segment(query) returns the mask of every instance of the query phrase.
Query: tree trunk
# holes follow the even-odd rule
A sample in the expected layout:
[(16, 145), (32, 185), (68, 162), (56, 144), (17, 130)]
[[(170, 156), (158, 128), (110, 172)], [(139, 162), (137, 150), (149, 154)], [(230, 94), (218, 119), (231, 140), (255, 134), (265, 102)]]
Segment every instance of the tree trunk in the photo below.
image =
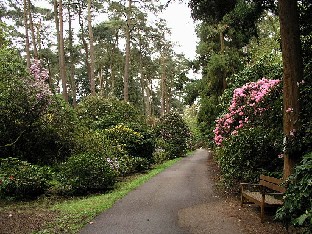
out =
[(112, 45), (111, 54), (111, 58), (110, 62), (111, 61), (110, 65), (111, 73), (111, 92), (110, 92), (113, 97), (115, 96), (115, 76), (114, 61), (115, 51), (117, 47), (118, 49), (119, 39), (119, 30), (117, 30), (115, 36), (115, 41)]
[(91, 81), (90, 74), (91, 72), (89, 60), (89, 51), (88, 44), (85, 39), (84, 32), (84, 26), (82, 16), (82, 11), (81, 6), (82, 5), (78, 4), (78, 13), (79, 23), (81, 31), (81, 38), (85, 52), (85, 62), (87, 71), (87, 75), (91, 88)]
[(73, 53), (73, 35), (72, 22), (72, 18), (70, 6), (71, 2), (69, 2), (68, 7), (68, 11), (69, 19), (68, 23), (69, 31), (69, 44), (70, 62), (70, 81), (71, 85), (72, 103), (73, 107), (76, 107), (77, 105), (76, 91), (75, 74), (75, 67)]
[(25, 48), (26, 54), (27, 68), (30, 69), (30, 44), (29, 40), (28, 25), (28, 18), (27, 14), (28, 10), (26, 9), (28, 9), (27, 5), (27, 0), (25, 0), (23, 1), (24, 5), (24, 19), (25, 35)]
[(161, 88), (161, 116), (163, 116), (165, 115), (166, 107), (166, 91), (167, 93), (166, 86), (166, 80), (165, 63), (165, 58), (163, 54), (161, 56)]
[(68, 102), (67, 83), (65, 65), (65, 52), (64, 45), (63, 26), (63, 7), (62, 0), (59, 0), (59, 6), (58, 4), (59, 14), (59, 53), (60, 71), (60, 76), (62, 83), (62, 94), (64, 98), (65, 101)]
[(146, 92), (146, 114), (147, 116), (151, 116), (152, 115), (152, 111), (151, 106), (152, 106), (151, 99), (151, 89), (153, 89), (149, 87), (151, 84), (150, 79), (147, 79)]
[(42, 26), (42, 23), (41, 18), (39, 22), (37, 25), (37, 33), (36, 37), (37, 39), (38, 53), (38, 59), (40, 59), (40, 52), (42, 48), (41, 45), (41, 35), (40, 31)]
[(38, 59), (38, 53), (36, 41), (35, 32), (33, 22), (31, 8), (30, 10), (31, 6), (31, 2), (30, 0), (26, 0), (28, 1), (28, 13), (30, 26), (32, 39), (33, 46), (34, 58), (37, 59)]
[(131, 37), (130, 33), (131, 15), (132, 0), (128, 0), (128, 6), (126, 28), (126, 52), (125, 59), (124, 78), (124, 101), (129, 102), (129, 78), (130, 60), (130, 37)]
[(146, 106), (147, 106), (146, 102), (147, 102), (145, 95), (146, 84), (145, 79), (145, 74), (143, 66), (142, 41), (141, 35), (139, 30), (138, 29), (139, 43), (139, 64), (140, 82), (141, 87), (142, 103), (143, 112), (147, 117), (147, 110)]
[(94, 42), (93, 43), (94, 39), (92, 27), (92, 25), (91, 10), (92, 0), (88, 0), (88, 27), (89, 35), (90, 53), (90, 85), (91, 95), (95, 95), (95, 79), (94, 77), (95, 61)]
[[(284, 71), (283, 76), (283, 106), (284, 110), (283, 121), (283, 131), (287, 141), (295, 136), (293, 135), (298, 128), (299, 112), (299, 96), (297, 82), (302, 80), (303, 76), (303, 69), (301, 52), (300, 37), (298, 18), (297, 1), (291, 0), (279, 0), (279, 10), (280, 26), (282, 50), (283, 68)], [(293, 155), (289, 152), (284, 152), (284, 178), (286, 178), (292, 173), (296, 160), (296, 155)]]
[(165, 100), (166, 98), (166, 113), (169, 113), (170, 111), (171, 105), (170, 107), (171, 99), (171, 88), (169, 87), (167, 87), (167, 92), (165, 93), (166, 97)]
[(220, 50), (221, 54), (224, 54), (225, 47), (224, 40), (224, 36), (223, 31), (220, 31), (219, 35), (220, 33), (219, 37), (220, 35)]

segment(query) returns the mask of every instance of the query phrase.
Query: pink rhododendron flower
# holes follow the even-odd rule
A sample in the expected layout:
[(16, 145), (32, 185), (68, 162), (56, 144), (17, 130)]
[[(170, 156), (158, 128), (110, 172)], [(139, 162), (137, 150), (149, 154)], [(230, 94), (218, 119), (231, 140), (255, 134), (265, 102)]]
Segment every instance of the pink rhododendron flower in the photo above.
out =
[(260, 115), (268, 109), (260, 106), (261, 103), (264, 99), (271, 91), (274, 88), (282, 81), (278, 80), (271, 80), (264, 78), (255, 82), (251, 82), (246, 84), (241, 87), (234, 90), (232, 100), (229, 108), (228, 109), (228, 113), (216, 120), (216, 127), (214, 131), (215, 136), (214, 140), (217, 145), (221, 145), (223, 140), (230, 135), (237, 135), (239, 129), (243, 128), (246, 124), (250, 122), (249, 117), (251, 115)]

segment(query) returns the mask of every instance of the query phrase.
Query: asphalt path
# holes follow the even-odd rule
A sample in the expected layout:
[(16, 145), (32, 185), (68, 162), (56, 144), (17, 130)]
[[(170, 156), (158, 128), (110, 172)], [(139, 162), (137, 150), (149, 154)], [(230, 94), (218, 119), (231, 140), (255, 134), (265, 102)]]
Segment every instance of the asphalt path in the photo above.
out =
[(183, 159), (171, 167), (154, 177), (144, 184), (131, 192), (126, 196), (120, 200), (111, 208), (98, 216), (81, 230), (80, 234), (159, 234), (209, 233), (214, 234), (234, 234), (242, 233), (235, 221), (223, 213), (219, 203), (219, 198), (213, 194), (213, 190), (212, 183), (209, 178), (209, 170), (207, 164), (207, 160), (211, 156), (209, 152), (203, 149), (198, 149), (194, 154)]

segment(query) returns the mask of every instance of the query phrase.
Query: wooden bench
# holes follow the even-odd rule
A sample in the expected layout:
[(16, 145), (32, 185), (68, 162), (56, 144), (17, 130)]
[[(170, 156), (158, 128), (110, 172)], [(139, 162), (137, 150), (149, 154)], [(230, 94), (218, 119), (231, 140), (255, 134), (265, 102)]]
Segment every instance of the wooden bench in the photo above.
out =
[(287, 189), (281, 184), (285, 181), (272, 177), (261, 175), (260, 178), (259, 184), (241, 183), (241, 207), (244, 204), (249, 204), (253, 203), (259, 205), (261, 210), (260, 218), (262, 223), (264, 220), (264, 207), (272, 207), (281, 206), (283, 203), (283, 195)]

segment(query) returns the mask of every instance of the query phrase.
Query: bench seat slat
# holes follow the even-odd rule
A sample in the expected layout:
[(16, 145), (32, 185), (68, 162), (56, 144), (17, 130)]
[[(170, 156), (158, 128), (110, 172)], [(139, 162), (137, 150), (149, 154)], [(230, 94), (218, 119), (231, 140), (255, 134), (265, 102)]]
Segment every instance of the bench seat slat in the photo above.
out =
[[(265, 206), (278, 206), (283, 204), (283, 202), (281, 200), (277, 199), (274, 197), (270, 195), (265, 195)], [(262, 195), (260, 192), (253, 192), (245, 191), (244, 194), (250, 198), (252, 198), (249, 200), (256, 201), (255, 203), (261, 203)]]

